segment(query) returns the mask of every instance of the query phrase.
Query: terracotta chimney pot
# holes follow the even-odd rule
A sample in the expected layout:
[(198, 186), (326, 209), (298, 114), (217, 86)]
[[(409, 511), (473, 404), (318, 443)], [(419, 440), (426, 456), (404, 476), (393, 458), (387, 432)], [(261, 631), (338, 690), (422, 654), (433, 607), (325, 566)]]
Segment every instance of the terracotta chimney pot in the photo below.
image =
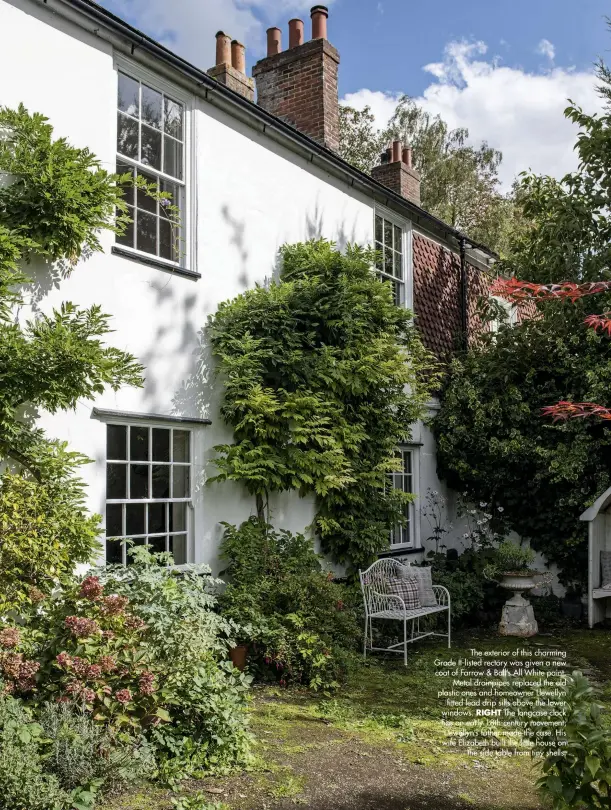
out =
[(275, 26), (267, 30), (267, 57), (279, 54), (282, 50), (281, 39), (281, 30)]
[(236, 40), (231, 41), (231, 62), (234, 69), (244, 74), (246, 71), (245, 50), (245, 46)]
[(304, 40), (304, 22), (300, 19), (291, 19), (289, 22), (289, 49), (297, 47), (303, 44)]
[(402, 144), (400, 140), (396, 140), (392, 142), (392, 153), (391, 162), (400, 162), (402, 153)]
[(413, 158), (412, 147), (404, 147), (402, 154), (402, 161), (410, 168), (412, 168)]
[(311, 8), (312, 30), (312, 39), (327, 39), (327, 28), (328, 8), (322, 5), (317, 5)]
[(231, 41), (230, 37), (220, 30), (216, 35), (216, 65), (226, 64), (230, 65), (232, 64)]

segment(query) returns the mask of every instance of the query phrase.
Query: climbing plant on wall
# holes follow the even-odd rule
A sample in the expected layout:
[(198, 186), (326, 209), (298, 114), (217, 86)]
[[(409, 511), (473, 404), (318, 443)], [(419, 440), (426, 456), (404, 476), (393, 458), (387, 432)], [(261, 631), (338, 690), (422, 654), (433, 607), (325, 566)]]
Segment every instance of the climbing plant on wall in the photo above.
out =
[(409, 437), (409, 426), (422, 415), (429, 388), (436, 380), (433, 360), (420, 341), (411, 313), (394, 305), (390, 289), (373, 274), (374, 256), (370, 250), (350, 245), (343, 254), (325, 239), (283, 247), (281, 254), (282, 269), (279, 280), (247, 292), (220, 306), (209, 322), (209, 336), (223, 384), (222, 417), (233, 429), (234, 442), (216, 447), (218, 473), (213, 480), (238, 480), (255, 497), (259, 519), (263, 522), (269, 493), (295, 490), (301, 495), (315, 493), (317, 500), (315, 527), (327, 552), (339, 562), (362, 566), (388, 544), (389, 527), (400, 520), (405, 496), (385, 486), (388, 472), (394, 467), (394, 448)]
[[(31, 114), (22, 105), (16, 110), (0, 108), (0, 460), (6, 466), (0, 482), (0, 615), (6, 606), (18, 606), (34, 589), (49, 589), (57, 578), (72, 572), (75, 563), (90, 558), (99, 528), (99, 518), (86, 514), (82, 486), (75, 472), (87, 459), (46, 435), (36, 424), (37, 411), (55, 412), (76, 407), (77, 402), (92, 398), (108, 387), (115, 390), (124, 385), (140, 385), (142, 368), (132, 356), (103, 342), (110, 330), (109, 318), (96, 305), (84, 309), (67, 302), (54, 311), (25, 318), (22, 311), (30, 305), (33, 277), (53, 273), (60, 278), (71, 273), (80, 257), (101, 250), (100, 231), (123, 229), (127, 220), (121, 184), (127, 180), (108, 173), (87, 149), (75, 148), (64, 139), (53, 139), (53, 128), (41, 114)], [(157, 191), (141, 183), (146, 192), (155, 195)]]

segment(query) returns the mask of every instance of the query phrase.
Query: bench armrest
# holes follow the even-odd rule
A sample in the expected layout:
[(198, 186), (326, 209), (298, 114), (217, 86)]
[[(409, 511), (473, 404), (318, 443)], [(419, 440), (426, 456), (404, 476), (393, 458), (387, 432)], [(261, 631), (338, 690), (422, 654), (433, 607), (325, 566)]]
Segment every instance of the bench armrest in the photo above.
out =
[(450, 606), (450, 602), (451, 598), (448, 589), (443, 586), (437, 585), (433, 585), (432, 588), (437, 600), (437, 604), (440, 606)]
[(380, 593), (371, 589), (368, 593), (368, 606), (371, 612), (376, 612), (389, 609), (401, 609), (404, 613), (406, 612), (404, 600), (397, 595)]

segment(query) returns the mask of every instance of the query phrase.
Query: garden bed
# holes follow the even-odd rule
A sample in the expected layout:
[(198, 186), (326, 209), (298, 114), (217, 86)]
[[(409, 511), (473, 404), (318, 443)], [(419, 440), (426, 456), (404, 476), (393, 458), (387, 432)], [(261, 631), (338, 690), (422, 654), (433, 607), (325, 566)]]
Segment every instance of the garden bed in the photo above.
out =
[[(234, 776), (191, 783), (184, 790), (237, 810), (284, 809), (300, 804), (315, 810), (364, 810), (368, 808), (386, 810), (538, 810), (542, 807), (534, 789), (535, 775), (529, 760), (471, 757), (445, 749), (433, 662), (444, 647), (432, 641), (410, 651), (407, 671), (398, 661), (373, 660), (355, 673), (348, 686), (329, 698), (303, 691), (256, 687), (252, 711), (252, 729), (256, 737), (255, 762), (251, 770)], [(556, 646), (567, 650), (572, 666), (580, 668), (602, 687), (605, 702), (611, 705), (611, 631), (565, 631), (524, 641), (524, 645)], [(145, 790), (107, 805), (104, 810), (160, 810), (171, 807), (171, 793)], [(456, 639), (453, 655), (467, 654), (473, 644), (483, 649), (514, 647), (517, 641), (469, 631)]]

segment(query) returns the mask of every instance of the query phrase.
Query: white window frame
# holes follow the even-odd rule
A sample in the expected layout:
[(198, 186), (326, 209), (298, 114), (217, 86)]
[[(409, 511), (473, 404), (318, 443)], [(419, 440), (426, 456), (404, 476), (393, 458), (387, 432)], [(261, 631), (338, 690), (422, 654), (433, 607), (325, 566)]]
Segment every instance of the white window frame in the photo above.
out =
[[(409, 515), (409, 536), (406, 542), (393, 543), (395, 528), (391, 529), (389, 537), (389, 548), (391, 552), (421, 548), (420, 531), (420, 517), (419, 504), (420, 482), (420, 447), (406, 444), (397, 447), (395, 451), (411, 456), (411, 491), (415, 497), (407, 506)], [(397, 471), (388, 474), (394, 489), (394, 476), (400, 475), (404, 478), (404, 473)]]
[[(413, 234), (412, 223), (383, 206), (377, 204), (374, 209), (373, 224), (373, 237), (372, 244), (375, 250), (376, 244), (375, 233), (376, 217), (380, 216), (401, 229), (402, 233), (402, 271), (403, 299), (398, 306), (413, 310)], [(375, 271), (377, 275), (391, 280), (390, 276), (382, 272), (376, 267)]]
[[(518, 307), (505, 299), (498, 296), (491, 296), (492, 299), (504, 309), (508, 316), (506, 323), (511, 326), (515, 325), (518, 320)], [(494, 333), (498, 332), (502, 322), (496, 318), (490, 322), (490, 331)]]
[[(115, 78), (114, 111), (114, 145), (115, 163), (120, 161), (148, 172), (177, 185), (182, 188), (182, 197), (180, 203), (180, 217), (179, 258), (176, 262), (114, 241), (117, 248), (145, 261), (166, 265), (170, 268), (195, 270), (196, 262), (196, 244), (194, 230), (196, 220), (194, 212), (196, 180), (196, 168), (194, 154), (194, 146), (196, 142), (196, 130), (195, 99), (193, 95), (138, 63), (128, 59), (120, 54), (116, 54), (114, 61)], [(119, 154), (117, 147), (117, 125), (119, 72), (121, 72), (169, 96), (184, 105), (183, 181), (171, 176)]]
[[(107, 538), (106, 527), (106, 506), (111, 505), (135, 504), (139, 505), (159, 503), (186, 503), (186, 542), (186, 566), (192, 562), (194, 554), (193, 544), (194, 506), (193, 502), (195, 457), (194, 455), (195, 431), (190, 425), (173, 421), (150, 420), (145, 417), (140, 418), (116, 416), (118, 418), (106, 418), (102, 420), (105, 427), (105, 442), (107, 439), (109, 426), (149, 428), (149, 442), (153, 441), (151, 429), (178, 430), (189, 434), (189, 460), (179, 466), (188, 466), (189, 474), (188, 496), (184, 498), (143, 498), (133, 499), (129, 498), (111, 499), (107, 498), (106, 479), (108, 463), (123, 464), (128, 468), (127, 481), (127, 492), (129, 492), (129, 468), (131, 461), (131, 450), (128, 430), (127, 437), (126, 460), (108, 459), (105, 446), (104, 489), (104, 512), (103, 523), (105, 560)], [(152, 469), (155, 463), (151, 458), (140, 463), (149, 467), (148, 486), (152, 496)], [(172, 432), (170, 438), (170, 462), (159, 462), (170, 467), (170, 472), (174, 469)], [(126, 544), (122, 542), (122, 562), (126, 565)], [(148, 510), (145, 510), (145, 535), (148, 539)], [(126, 529), (125, 509), (122, 515), (122, 529)], [(169, 537), (171, 533), (168, 525), (165, 536)], [(175, 564), (178, 569), (182, 564)], [(173, 532), (178, 535), (183, 532)], [(158, 535), (164, 536), (164, 532)]]

